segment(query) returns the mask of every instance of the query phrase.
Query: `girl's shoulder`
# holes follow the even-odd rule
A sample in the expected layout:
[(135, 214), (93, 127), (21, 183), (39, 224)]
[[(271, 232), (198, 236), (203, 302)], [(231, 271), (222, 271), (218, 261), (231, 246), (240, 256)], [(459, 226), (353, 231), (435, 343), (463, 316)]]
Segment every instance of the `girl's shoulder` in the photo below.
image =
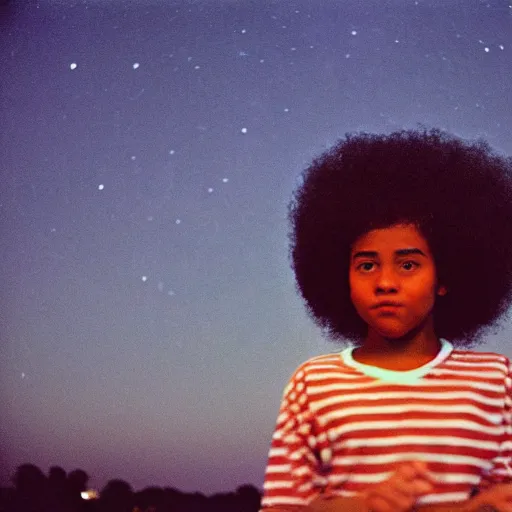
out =
[(447, 362), (457, 365), (473, 366), (476, 368), (484, 369), (487, 367), (492, 367), (496, 369), (500, 369), (506, 373), (512, 373), (510, 358), (500, 353), (485, 351), (466, 350), (454, 348), (447, 359)]
[(292, 379), (302, 379), (307, 374), (315, 373), (326, 369), (339, 367), (341, 360), (340, 352), (335, 352), (311, 357), (299, 365), (294, 371), (292, 375)]
[(471, 350), (465, 349), (453, 348), (449, 358), (462, 360), (483, 361), (498, 361), (503, 363), (507, 363), (510, 359), (508, 357), (502, 354), (494, 352), (486, 351), (481, 351)]

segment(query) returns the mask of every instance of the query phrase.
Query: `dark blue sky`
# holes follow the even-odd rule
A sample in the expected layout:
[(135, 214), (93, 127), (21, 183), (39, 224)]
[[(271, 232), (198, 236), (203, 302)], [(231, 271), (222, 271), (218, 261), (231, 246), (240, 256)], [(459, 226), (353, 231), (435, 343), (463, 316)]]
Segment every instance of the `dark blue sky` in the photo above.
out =
[[(304, 165), (349, 131), (386, 132), (423, 125), (445, 129), (465, 138), (485, 137), (497, 150), (512, 155), (512, 4), (500, 1), (288, 1), (222, 1), (10, 0), (0, 17), (0, 172), (1, 258), (0, 433), (0, 483), (5, 485), (18, 464), (32, 461), (45, 471), (56, 463), (68, 471), (79, 467), (90, 473), (92, 486), (99, 489), (111, 478), (125, 478), (136, 490), (152, 484), (208, 493), (232, 490), (244, 482), (262, 486), (267, 455), (283, 387), (296, 365), (314, 355), (337, 350), (312, 323), (295, 291), (287, 254), (286, 208)], [(511, 356), (509, 328), (480, 347)]]

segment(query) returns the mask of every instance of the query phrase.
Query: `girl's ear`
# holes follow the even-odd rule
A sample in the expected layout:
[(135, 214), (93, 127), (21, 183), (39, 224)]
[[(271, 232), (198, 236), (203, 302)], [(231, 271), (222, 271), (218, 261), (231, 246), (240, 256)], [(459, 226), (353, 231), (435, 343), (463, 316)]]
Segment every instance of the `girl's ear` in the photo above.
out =
[(444, 286), (439, 286), (438, 289), (437, 293), (439, 296), (443, 296), (447, 294), (448, 293), (448, 289)]

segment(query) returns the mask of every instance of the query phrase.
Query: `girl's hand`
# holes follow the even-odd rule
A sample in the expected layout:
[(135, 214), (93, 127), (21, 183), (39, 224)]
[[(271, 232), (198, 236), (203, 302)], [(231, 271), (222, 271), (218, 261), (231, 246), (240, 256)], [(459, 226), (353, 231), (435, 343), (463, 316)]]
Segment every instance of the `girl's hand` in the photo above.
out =
[[(426, 494), (432, 490), (434, 481), (428, 472), (425, 463), (417, 461), (401, 463), (389, 479), (373, 486), (363, 493), (363, 499), (369, 512), (405, 512), (410, 511), (419, 496)], [(512, 509), (506, 509), (506, 512), (512, 512)]]
[(486, 490), (482, 491), (476, 496), (470, 500), (471, 505), (470, 510), (476, 512), (481, 511), (512, 512), (512, 484), (496, 484)]

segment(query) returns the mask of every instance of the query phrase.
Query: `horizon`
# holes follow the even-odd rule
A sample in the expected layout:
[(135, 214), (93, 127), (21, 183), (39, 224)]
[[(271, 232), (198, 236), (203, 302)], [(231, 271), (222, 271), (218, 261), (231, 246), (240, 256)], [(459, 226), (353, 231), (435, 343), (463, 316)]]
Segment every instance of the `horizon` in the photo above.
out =
[[(129, 481), (124, 480), (114, 477), (111, 478), (102, 485), (100, 486), (95, 486), (90, 483), (94, 481), (93, 475), (90, 475), (84, 468), (74, 468), (73, 470), (67, 471), (59, 465), (53, 465), (45, 471), (45, 469), (27, 462), (19, 466), (29, 465), (38, 467), (42, 472), (46, 478), (49, 478), (50, 469), (58, 467), (64, 470), (66, 474), (66, 479), (72, 471), (81, 470), (86, 472), (88, 476), (88, 482), (86, 486), (86, 491), (96, 491), (101, 492), (109, 482), (122, 480), (129, 484), (134, 494), (150, 488), (157, 488), (173, 490), (187, 494), (196, 494), (198, 493), (207, 497), (211, 497), (217, 494), (236, 492), (239, 488), (248, 486), (254, 488), (262, 494), (263, 490), (262, 486), (259, 487), (255, 485), (248, 483), (238, 485), (236, 488), (232, 489), (208, 494), (204, 493), (199, 490), (186, 492), (178, 488), (167, 485), (156, 486), (151, 484), (149, 484), (141, 488), (134, 488)], [(9, 485), (0, 485), (0, 489), (15, 489), (14, 483), (10, 483)]]

